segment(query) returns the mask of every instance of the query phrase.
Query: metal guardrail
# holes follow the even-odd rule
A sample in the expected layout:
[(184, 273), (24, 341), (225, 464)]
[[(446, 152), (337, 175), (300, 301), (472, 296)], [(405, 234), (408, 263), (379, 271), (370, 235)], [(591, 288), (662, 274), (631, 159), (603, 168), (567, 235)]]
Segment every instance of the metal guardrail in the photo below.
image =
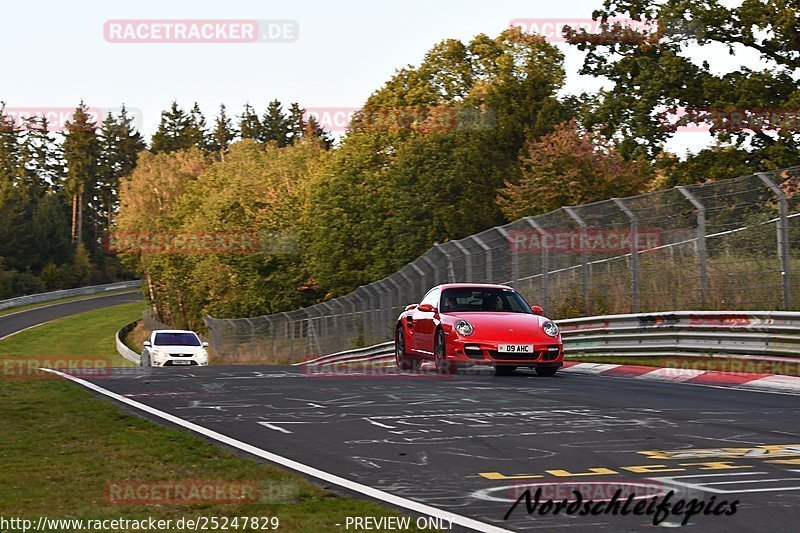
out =
[[(676, 356), (697, 357), (726, 355), (764, 359), (772, 357), (800, 357), (800, 312), (762, 311), (677, 311), (657, 313), (608, 315), (555, 321), (561, 329), (566, 356)], [(393, 358), (393, 341), (364, 348), (335, 353), (297, 364), (322, 366), (345, 363), (386, 361)]]
[(121, 282), (109, 284), (61, 290), (51, 292), (22, 296), (0, 301), (0, 310), (8, 309), (21, 306), (40, 303), (78, 296), (99, 294), (112, 291), (137, 288), (141, 286), (141, 280), (135, 280), (133, 281)]
[(121, 339), (135, 327), (139, 321), (135, 321), (125, 326), (116, 333), (115, 339), (116, 349), (119, 354), (129, 361), (137, 365), (141, 364), (141, 359), (140, 355), (126, 346)]
[(662, 355), (699, 356), (723, 355), (764, 357), (800, 357), (800, 312), (770, 311), (677, 311), (675, 312), (613, 315), (572, 319), (557, 321), (561, 329), (566, 354), (572, 356), (658, 356)]
[(363, 348), (348, 350), (323, 356), (307, 361), (296, 363), (291, 366), (322, 366), (334, 364), (362, 362), (375, 362), (389, 358), (394, 359), (394, 343), (391, 341)]

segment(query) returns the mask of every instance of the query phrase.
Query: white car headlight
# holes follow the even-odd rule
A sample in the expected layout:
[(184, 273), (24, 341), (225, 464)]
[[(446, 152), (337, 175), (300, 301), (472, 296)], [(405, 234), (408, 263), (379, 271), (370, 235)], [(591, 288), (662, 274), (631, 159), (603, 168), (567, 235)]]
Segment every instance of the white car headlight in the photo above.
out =
[(154, 356), (157, 357), (167, 357), (168, 355), (166, 351), (159, 349), (155, 349), (153, 353)]
[(465, 320), (461, 319), (456, 322), (455, 327), (456, 331), (463, 336), (467, 336), (471, 335), (474, 331), (473, 327), (470, 323)]
[(204, 349), (202, 349), (198, 351), (196, 355), (200, 358), (207, 358), (208, 356), (208, 354), (206, 350)]
[(559, 328), (555, 323), (551, 321), (547, 321), (541, 326), (546, 335), (553, 337), (557, 337), (559, 334)]

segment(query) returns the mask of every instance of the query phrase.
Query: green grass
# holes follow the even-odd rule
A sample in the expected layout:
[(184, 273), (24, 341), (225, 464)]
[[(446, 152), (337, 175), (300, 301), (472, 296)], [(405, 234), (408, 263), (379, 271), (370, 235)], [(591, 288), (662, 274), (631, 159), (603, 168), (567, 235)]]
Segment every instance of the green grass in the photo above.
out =
[(136, 291), (136, 289), (122, 289), (118, 290), (105, 292), (100, 294), (77, 296), (53, 300), (46, 302), (31, 304), (0, 310), (0, 316), (2, 316), (18, 312), (67, 302), (83, 300), (132, 292)]
[(746, 360), (738, 358), (712, 357), (670, 357), (610, 356), (588, 356), (586, 357), (567, 357), (567, 360), (579, 362), (661, 367), (742, 373), (775, 374), (794, 376), (800, 376), (800, 360), (783, 362), (759, 361)]
[[(171, 429), (126, 413), (115, 403), (97, 398), (79, 386), (60, 378), (0, 378), (0, 517), (110, 519), (122, 517), (130, 519), (199, 517), (278, 516), (281, 531), (316, 532), (337, 530), (336, 523), (344, 524), (347, 516), (400, 516), (397, 511), (370, 501), (343, 497), (322, 488), (291, 472), (236, 455), (186, 432)], [(132, 303), (61, 319), (18, 334), (0, 343), (0, 359), (26, 357), (34, 355), (109, 358), (117, 365), (125, 361), (114, 353), (113, 335), (118, 328), (140, 316), (144, 304)], [(107, 502), (103, 493), (107, 483), (122, 480), (212, 480), (245, 481), (259, 486), (257, 501), (233, 504), (151, 505), (121, 505)]]

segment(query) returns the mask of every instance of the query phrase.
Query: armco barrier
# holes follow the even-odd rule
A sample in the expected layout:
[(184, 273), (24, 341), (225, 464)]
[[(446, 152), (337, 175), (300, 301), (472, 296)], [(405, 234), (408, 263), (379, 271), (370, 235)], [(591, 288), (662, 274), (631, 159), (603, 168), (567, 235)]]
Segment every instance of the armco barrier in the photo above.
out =
[(138, 365), (141, 364), (141, 359), (140, 355), (126, 346), (121, 339), (137, 325), (138, 321), (135, 321), (125, 326), (116, 333), (115, 339), (116, 349), (119, 354), (126, 359), (131, 362)]
[(128, 289), (134, 289), (141, 286), (141, 280), (131, 281), (69, 289), (23, 296), (0, 301), (0, 310), (33, 304), (42, 303), (50, 301), (79, 296), (99, 294), (106, 292)]
[[(747, 356), (754, 359), (767, 359), (771, 357), (800, 357), (800, 312), (760, 311), (678, 311), (656, 313), (597, 316), (556, 321), (561, 329), (566, 356), (680, 356), (694, 357), (715, 356)], [(393, 359), (393, 342), (387, 342), (364, 348), (327, 355), (298, 364), (323, 366), (334, 364), (361, 362), (379, 362)]]

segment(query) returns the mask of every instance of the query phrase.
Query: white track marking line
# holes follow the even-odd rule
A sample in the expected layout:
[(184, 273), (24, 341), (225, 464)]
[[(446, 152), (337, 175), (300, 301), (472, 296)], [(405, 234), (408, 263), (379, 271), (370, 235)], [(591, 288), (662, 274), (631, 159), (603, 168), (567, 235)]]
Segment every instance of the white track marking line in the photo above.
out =
[(288, 468), (387, 503), (421, 514), (436, 517), (473, 530), (488, 533), (513, 533), (506, 529), (394, 495), (378, 489), (352, 481), (267, 451), (188, 421), (118, 394), (82, 379), (56, 370), (41, 368), (40, 370), (58, 375), (115, 400), (222, 443)]
[(619, 367), (622, 365), (614, 364), (592, 363), (579, 363), (561, 369), (560, 372), (572, 372), (592, 374), (596, 374)]

